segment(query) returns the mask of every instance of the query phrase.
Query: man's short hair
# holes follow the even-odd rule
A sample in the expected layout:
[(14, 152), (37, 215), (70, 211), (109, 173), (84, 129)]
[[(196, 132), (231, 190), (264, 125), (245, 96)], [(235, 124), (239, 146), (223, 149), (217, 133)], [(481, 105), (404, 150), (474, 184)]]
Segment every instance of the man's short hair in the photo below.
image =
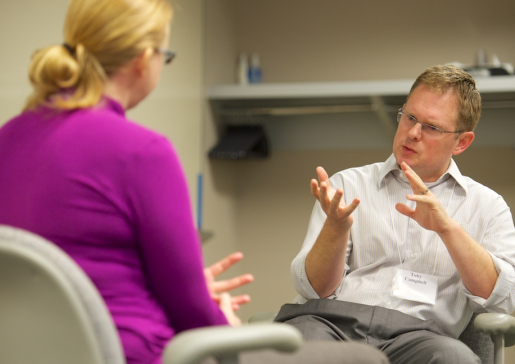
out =
[(456, 128), (461, 131), (473, 131), (478, 124), (481, 113), (481, 96), (476, 88), (476, 84), (471, 75), (456, 66), (450, 65), (438, 65), (426, 69), (416, 80), (412, 86), (408, 98), (417, 86), (423, 85), (433, 91), (442, 95), (452, 88), (458, 102), (458, 118)]

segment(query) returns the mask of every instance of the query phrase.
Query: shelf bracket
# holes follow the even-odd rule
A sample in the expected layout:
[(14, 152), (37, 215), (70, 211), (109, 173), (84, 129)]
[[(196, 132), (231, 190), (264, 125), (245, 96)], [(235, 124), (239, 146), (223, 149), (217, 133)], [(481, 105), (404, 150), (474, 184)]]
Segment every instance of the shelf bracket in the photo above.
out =
[(393, 138), (395, 135), (397, 128), (397, 123), (391, 118), (390, 113), (397, 110), (392, 110), (392, 107), (385, 104), (384, 100), (379, 96), (370, 96), (371, 104), (372, 104), (372, 108), (376, 113), (378, 117), (380, 122), (383, 126), (388, 134)]

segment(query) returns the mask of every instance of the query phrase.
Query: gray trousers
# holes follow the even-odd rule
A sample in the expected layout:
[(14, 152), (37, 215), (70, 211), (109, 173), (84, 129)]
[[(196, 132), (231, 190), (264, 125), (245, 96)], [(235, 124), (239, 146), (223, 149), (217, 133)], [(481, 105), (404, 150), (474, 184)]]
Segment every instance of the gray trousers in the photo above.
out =
[(458, 340), (444, 335), (434, 322), (421, 320), (394, 310), (384, 308), (326, 299), (308, 300), (304, 305), (290, 304), (283, 305), (277, 316), (276, 321), (290, 324), (298, 328), (303, 334), (305, 340), (322, 341), (350, 341), (363, 343), (373, 346), (386, 354), (392, 364), (481, 364), (480, 360), (465, 344)]

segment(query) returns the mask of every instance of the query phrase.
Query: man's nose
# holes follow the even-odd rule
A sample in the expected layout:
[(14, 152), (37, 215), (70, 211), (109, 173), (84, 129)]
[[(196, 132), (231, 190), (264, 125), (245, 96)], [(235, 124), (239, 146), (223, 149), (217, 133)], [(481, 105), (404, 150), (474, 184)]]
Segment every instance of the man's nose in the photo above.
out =
[(417, 121), (411, 128), (408, 133), (410, 137), (411, 138), (417, 140), (421, 139), (422, 133), (422, 125), (421, 123)]

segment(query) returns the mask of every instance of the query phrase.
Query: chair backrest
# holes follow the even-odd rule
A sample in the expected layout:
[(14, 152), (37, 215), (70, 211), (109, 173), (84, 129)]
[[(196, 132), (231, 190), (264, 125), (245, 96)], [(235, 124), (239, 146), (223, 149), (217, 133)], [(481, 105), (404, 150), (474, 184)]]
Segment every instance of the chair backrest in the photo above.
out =
[(482, 364), (494, 364), (494, 345), (492, 340), (490, 336), (475, 329), (474, 325), (474, 321), (477, 314), (474, 314), (471, 319), (467, 327), (461, 335), (460, 340), (466, 344), (477, 355), (478, 355), (482, 362)]
[(116, 328), (102, 298), (96, 288), (83, 271), (66, 253), (50, 242), (36, 235), (20, 229), (0, 225), (0, 358), (2, 363), (75, 364), (125, 364), (123, 351)]

